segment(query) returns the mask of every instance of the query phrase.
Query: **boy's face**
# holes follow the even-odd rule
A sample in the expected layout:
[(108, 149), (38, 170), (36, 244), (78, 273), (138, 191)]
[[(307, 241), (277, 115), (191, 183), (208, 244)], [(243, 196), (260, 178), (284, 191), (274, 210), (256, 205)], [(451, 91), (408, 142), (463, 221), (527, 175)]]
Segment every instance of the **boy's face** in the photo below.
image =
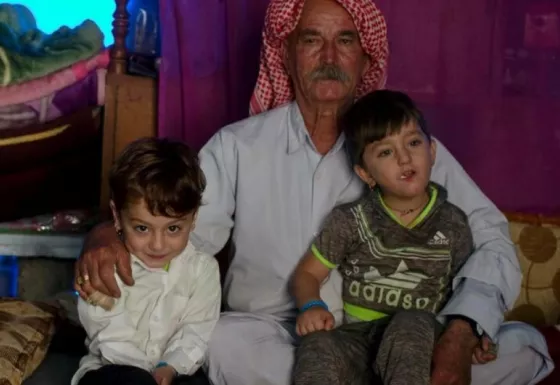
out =
[(128, 205), (118, 213), (112, 201), (111, 206), (116, 227), (123, 231), (124, 243), (130, 253), (136, 256), (150, 268), (162, 268), (185, 249), (188, 242), (190, 233), (194, 228), (194, 224), (196, 217), (196, 211), (180, 218), (174, 218), (152, 215), (146, 206), (144, 200)]
[(406, 199), (414, 198), (425, 192), (430, 179), (431, 169), (435, 160), (435, 143), (427, 138), (416, 122), (412, 122), (402, 127), (399, 133), (388, 136), (381, 140), (368, 144), (365, 149), (363, 156), (364, 167), (355, 166), (355, 171), (362, 180), (370, 186), (379, 185), (384, 194), (395, 198)]

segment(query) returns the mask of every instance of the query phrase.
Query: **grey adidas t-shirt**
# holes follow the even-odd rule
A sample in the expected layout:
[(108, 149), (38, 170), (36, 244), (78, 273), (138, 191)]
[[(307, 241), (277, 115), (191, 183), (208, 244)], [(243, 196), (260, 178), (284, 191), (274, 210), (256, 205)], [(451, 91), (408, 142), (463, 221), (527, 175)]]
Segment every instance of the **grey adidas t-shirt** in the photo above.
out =
[(366, 309), (389, 315), (403, 309), (418, 309), (436, 313), (442, 308), (450, 297), (453, 278), (472, 252), (474, 248), (471, 232), (466, 214), (456, 206), (447, 201), (447, 192), (443, 187), (432, 183), (429, 188), (431, 193), (430, 202), (416, 220), (409, 226), (402, 226), (384, 206), (379, 194), (374, 190), (357, 201), (336, 207), (327, 218), (321, 231), (312, 244), (312, 251), (327, 267), (339, 269), (343, 277), (343, 299), (347, 315), (353, 319), (373, 319)]

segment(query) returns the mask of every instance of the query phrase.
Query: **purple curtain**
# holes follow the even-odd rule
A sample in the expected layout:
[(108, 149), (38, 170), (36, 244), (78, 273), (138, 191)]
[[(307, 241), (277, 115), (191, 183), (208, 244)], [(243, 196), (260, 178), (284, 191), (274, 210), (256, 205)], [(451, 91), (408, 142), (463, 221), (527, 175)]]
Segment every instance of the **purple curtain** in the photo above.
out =
[(424, 109), (433, 132), (450, 150), (487, 195), (503, 210), (544, 213), (560, 213), (560, 207), (560, 39), (560, 3), (556, 0), (479, 0), (459, 1), (437, 0), (378, 0), (378, 4), (387, 16), (391, 52), (388, 87), (408, 91)]
[[(376, 0), (388, 21), (391, 54), (388, 87), (407, 91), (424, 109), (432, 131), (450, 150), (487, 195), (503, 210), (556, 214), (560, 213), (560, 53), (560, 2), (556, 0)], [(160, 135), (183, 139), (198, 149), (220, 126), (247, 116), (249, 98), (256, 78), (260, 32), (267, 1), (263, 0), (160, 0), (163, 35), (162, 43), (163, 65), (160, 82)]]
[(162, 66), (160, 72), (159, 103), (159, 135), (184, 140), (195, 148), (200, 148), (218, 129), (226, 124), (248, 116), (249, 101), (256, 79), (262, 27), (268, 0), (160, 0), (160, 20), (162, 27)]

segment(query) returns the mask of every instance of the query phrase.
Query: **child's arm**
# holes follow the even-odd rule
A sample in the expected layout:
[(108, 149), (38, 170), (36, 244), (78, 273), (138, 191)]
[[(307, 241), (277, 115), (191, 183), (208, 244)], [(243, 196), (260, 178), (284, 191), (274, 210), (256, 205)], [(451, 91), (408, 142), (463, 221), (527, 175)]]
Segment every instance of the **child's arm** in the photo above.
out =
[(176, 332), (170, 339), (162, 358), (162, 362), (173, 367), (179, 375), (192, 375), (200, 368), (206, 355), (208, 343), (212, 332), (220, 316), (221, 298), (220, 273), (217, 261), (212, 257), (202, 254), (196, 267), (197, 271), (195, 287)]
[(300, 309), (305, 305), (316, 300), (321, 300), (320, 293), (320, 288), (323, 281), (328, 277), (331, 269), (328, 267), (313, 254), (313, 251), (308, 251), (298, 265), (294, 273), (292, 280), (292, 293), (295, 299), (297, 308)]
[(124, 297), (120, 297), (116, 302), (111, 310), (107, 311), (100, 307), (91, 305), (82, 299), (78, 299), (78, 312), (80, 320), (90, 340), (88, 348), (92, 354), (99, 355), (105, 360), (112, 364), (129, 365), (139, 367), (148, 370), (152, 369), (150, 361), (144, 352), (131, 342), (136, 330), (130, 323), (129, 319), (124, 307)]
[(309, 250), (305, 255), (296, 268), (291, 281), (291, 290), (296, 302), (296, 306), (300, 309), (304, 306), (312, 301), (321, 300), (320, 295), (320, 288), (323, 282), (328, 276), (331, 270), (341, 263), (354, 239), (353, 233), (348, 223), (353, 219), (348, 216), (348, 209), (337, 207), (329, 214), (324, 223), (322, 230), (313, 241)]

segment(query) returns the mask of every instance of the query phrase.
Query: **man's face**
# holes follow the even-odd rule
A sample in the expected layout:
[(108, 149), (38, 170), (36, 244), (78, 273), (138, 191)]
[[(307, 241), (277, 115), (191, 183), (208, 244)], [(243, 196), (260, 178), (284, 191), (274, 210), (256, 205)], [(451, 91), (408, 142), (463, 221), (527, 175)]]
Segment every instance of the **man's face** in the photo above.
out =
[(339, 4), (333, 0), (306, 0), (304, 6), (300, 20), (295, 30), (286, 42), (286, 65), (294, 86), (297, 101), (303, 97), (309, 104), (324, 103), (342, 104), (354, 96), (356, 88), (369, 66), (369, 59), (362, 49), (357, 30), (349, 13)]

